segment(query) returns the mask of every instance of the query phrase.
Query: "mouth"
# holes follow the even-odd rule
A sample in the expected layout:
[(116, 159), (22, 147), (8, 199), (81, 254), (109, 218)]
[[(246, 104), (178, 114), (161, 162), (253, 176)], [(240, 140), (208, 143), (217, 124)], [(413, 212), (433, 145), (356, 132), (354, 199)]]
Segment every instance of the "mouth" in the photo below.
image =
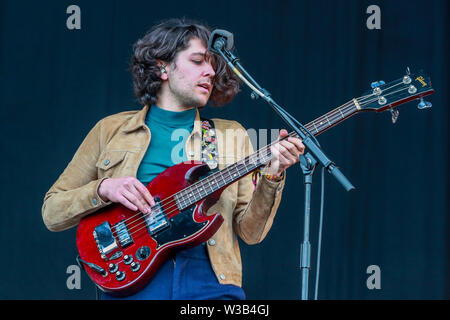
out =
[(201, 87), (204, 91), (209, 93), (211, 88), (211, 85), (208, 83), (201, 83), (197, 86)]

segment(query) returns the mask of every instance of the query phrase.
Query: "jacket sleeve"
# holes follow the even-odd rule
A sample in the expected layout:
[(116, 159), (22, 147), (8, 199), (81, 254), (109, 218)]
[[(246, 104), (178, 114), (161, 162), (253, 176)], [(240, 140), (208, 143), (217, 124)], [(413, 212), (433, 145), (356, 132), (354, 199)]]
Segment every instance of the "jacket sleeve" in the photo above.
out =
[[(242, 240), (248, 244), (256, 244), (261, 242), (265, 237), (271, 228), (273, 221), (281, 200), (282, 193), (285, 183), (285, 177), (286, 173), (284, 172), (282, 180), (278, 182), (271, 181), (262, 176), (258, 180), (256, 190), (252, 180), (251, 173), (238, 181), (238, 193), (233, 222), (235, 230)], [(244, 141), (242, 154), (246, 156), (254, 152), (251, 142), (245, 130), (243, 130), (244, 134)]]
[(101, 131), (102, 123), (100, 120), (88, 134), (63, 172), (45, 195), (42, 210), (42, 215), (44, 223), (50, 231), (62, 231), (77, 225), (81, 218), (109, 204), (103, 201), (98, 194), (97, 190), (100, 184), (105, 178), (98, 179), (96, 166), (101, 150)]

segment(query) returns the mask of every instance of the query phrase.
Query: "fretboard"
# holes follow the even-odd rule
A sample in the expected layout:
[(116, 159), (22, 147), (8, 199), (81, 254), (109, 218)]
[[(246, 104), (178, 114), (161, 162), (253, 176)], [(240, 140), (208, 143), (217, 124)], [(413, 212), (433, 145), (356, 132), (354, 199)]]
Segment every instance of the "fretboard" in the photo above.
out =
[(262, 149), (219, 171), (215, 172), (190, 186), (177, 193), (175, 197), (178, 208), (182, 210), (224, 187), (238, 180), (244, 176), (254, 171), (269, 161), (272, 157), (270, 150), (270, 148), (262, 148)]
[(355, 98), (347, 103), (331, 111), (311, 122), (304, 126), (310, 131), (310, 132), (316, 136), (327, 130), (333, 126), (334, 126), (356, 113), (361, 108)]
[[(181, 211), (226, 186), (236, 181), (267, 163), (273, 158), (270, 150), (270, 146), (265, 146), (254, 153), (227, 167), (219, 171), (217, 171), (197, 182), (175, 194), (176, 204)], [(355, 99), (333, 110), (304, 126), (314, 135), (318, 135), (356, 113), (360, 108)], [(292, 132), (288, 136), (297, 136), (296, 132)]]

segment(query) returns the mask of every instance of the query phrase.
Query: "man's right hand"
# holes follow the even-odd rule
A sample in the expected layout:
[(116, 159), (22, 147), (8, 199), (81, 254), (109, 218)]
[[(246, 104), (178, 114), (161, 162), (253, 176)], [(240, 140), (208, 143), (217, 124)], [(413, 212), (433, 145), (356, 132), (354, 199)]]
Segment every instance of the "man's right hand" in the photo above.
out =
[(108, 178), (102, 181), (98, 189), (98, 194), (105, 202), (109, 200), (110, 202), (120, 203), (129, 209), (135, 211), (139, 210), (143, 213), (150, 213), (151, 211), (150, 206), (155, 206), (155, 201), (148, 190), (140, 181), (133, 177), (122, 177), (120, 178)]

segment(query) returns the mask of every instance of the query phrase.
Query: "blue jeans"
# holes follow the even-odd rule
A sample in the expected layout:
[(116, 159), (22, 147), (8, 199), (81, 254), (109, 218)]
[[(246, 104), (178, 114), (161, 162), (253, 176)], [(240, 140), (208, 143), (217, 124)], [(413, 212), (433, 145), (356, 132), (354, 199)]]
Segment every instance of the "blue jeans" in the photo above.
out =
[(174, 259), (169, 259), (164, 262), (158, 270), (147, 286), (135, 294), (130, 296), (117, 298), (106, 293), (102, 293), (102, 300), (122, 299), (141, 300), (241, 300), (245, 299), (245, 294), (242, 288), (231, 284), (223, 285), (219, 283), (212, 269), (205, 244), (178, 252)]

